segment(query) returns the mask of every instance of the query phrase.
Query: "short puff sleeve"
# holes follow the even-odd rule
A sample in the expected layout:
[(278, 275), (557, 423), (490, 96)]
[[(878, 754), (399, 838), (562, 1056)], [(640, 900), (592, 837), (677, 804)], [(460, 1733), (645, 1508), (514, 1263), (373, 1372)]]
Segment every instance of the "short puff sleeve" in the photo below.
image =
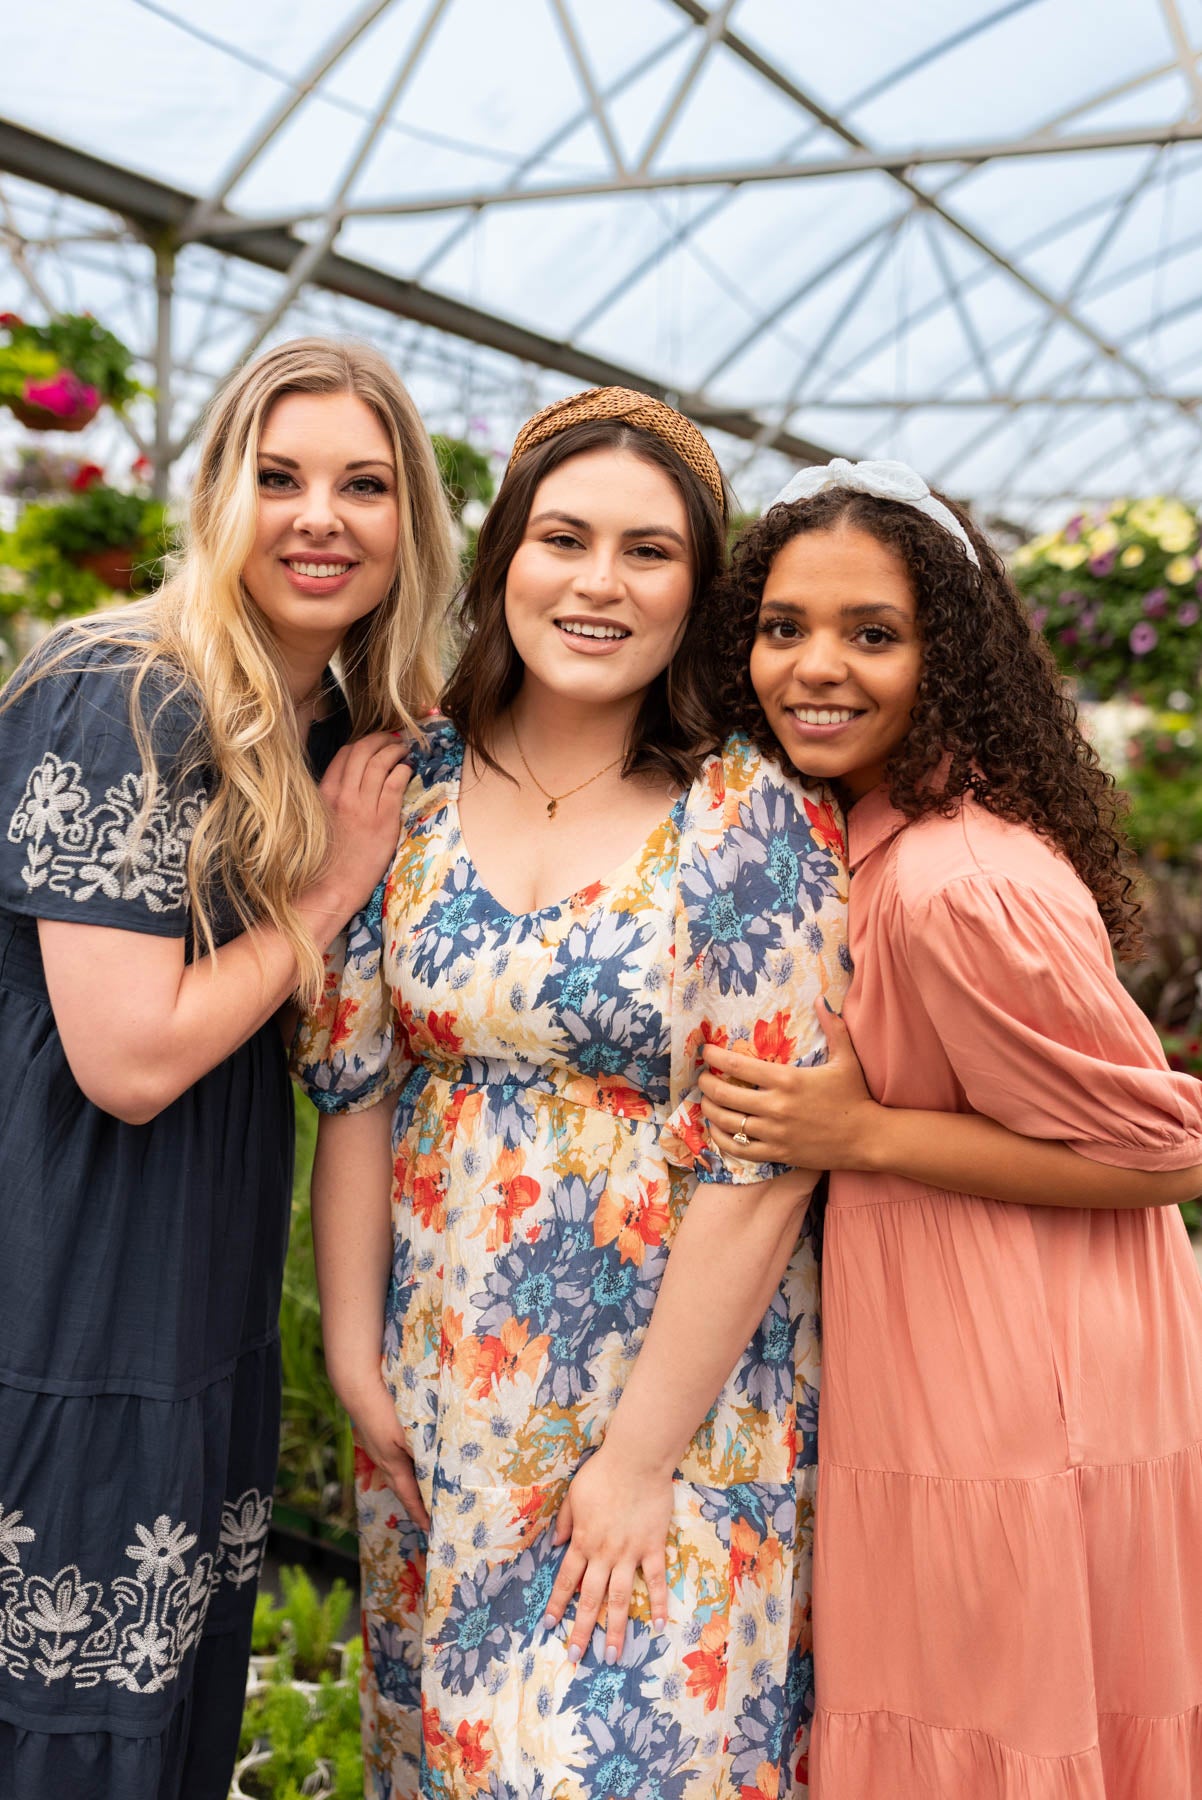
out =
[(727, 1045), (769, 1061), (810, 1065), (826, 1060), (825, 1040), (814, 1007), (823, 998), (839, 1012), (852, 967), (847, 949), (847, 864), (842, 822), (827, 792), (786, 775), (743, 738), (732, 738), (719, 756), (709, 758), (687, 799), (680, 843), (674, 909), (671, 1011), (671, 1113), (662, 1139), (667, 1156), (702, 1180), (747, 1185), (781, 1174), (785, 1165), (724, 1161), (706, 1132), (698, 1083), (706, 1041)]
[(208, 800), (199, 699), (153, 670), (142, 684), (137, 699), (157, 764), (157, 798), (145, 818), (143, 763), (131, 716), (136, 666), (129, 651), (98, 644), (82, 635), (59, 664), (38, 676), (36, 670), (63, 642), (58, 636), (15, 673), (9, 688), (17, 696), (0, 711), (0, 908), (34, 917), (112, 927), (171, 937), (189, 934), (187, 867), (189, 846)]
[(1178, 1169), (1202, 1163), (1202, 1082), (1169, 1069), (1155, 1030), (1117, 979), (1104, 926), (1088, 889), (1069, 871), (1056, 869), (1045, 887), (987, 871), (956, 879), (905, 910), (905, 947), (911, 977), (970, 1107), (1026, 1137), (1063, 1141), (1085, 1157), (1106, 1164), (1149, 1171)]
[(384, 947), (386, 882), (381, 881), (368, 903), (337, 938), (326, 955), (324, 992), (317, 1007), (301, 1017), (290, 1054), (291, 1074), (319, 1110), (326, 1113), (363, 1112), (393, 1095), (404, 1085), (414, 1063), (397, 1015), (386, 973)]

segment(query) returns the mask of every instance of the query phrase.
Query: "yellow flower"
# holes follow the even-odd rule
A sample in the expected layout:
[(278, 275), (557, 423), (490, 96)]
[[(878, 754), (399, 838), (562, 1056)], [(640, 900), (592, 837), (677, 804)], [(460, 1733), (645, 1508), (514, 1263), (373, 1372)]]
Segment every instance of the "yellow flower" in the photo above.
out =
[(1112, 522), (1106, 520), (1087, 535), (1086, 540), (1090, 556), (1095, 557), (1103, 555), (1116, 548), (1119, 542), (1119, 532)]
[(1195, 572), (1193, 559), (1188, 556), (1180, 555), (1173, 558), (1167, 565), (1165, 571), (1166, 578), (1172, 585), (1183, 585), (1191, 580)]
[(1072, 544), (1063, 544), (1055, 545), (1049, 549), (1047, 560), (1062, 570), (1069, 571), (1082, 565), (1089, 557), (1089, 550), (1083, 542)]
[(1137, 544), (1132, 544), (1123, 550), (1119, 559), (1121, 566), (1128, 568), (1138, 567), (1145, 559), (1145, 552), (1143, 547)]
[(1167, 553), (1171, 555), (1187, 551), (1192, 548), (1195, 534), (1191, 526), (1175, 526), (1159, 534), (1160, 547)]

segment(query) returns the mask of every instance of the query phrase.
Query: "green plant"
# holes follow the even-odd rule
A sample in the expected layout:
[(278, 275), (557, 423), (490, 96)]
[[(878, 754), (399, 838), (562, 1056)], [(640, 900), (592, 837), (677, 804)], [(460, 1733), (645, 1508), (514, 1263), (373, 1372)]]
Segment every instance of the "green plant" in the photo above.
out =
[(1192, 713), (1167, 713), (1131, 738), (1122, 784), (1131, 800), (1126, 829), (1136, 853), (1165, 865), (1196, 865), (1202, 855), (1202, 722)]
[(322, 1766), (335, 1800), (361, 1800), (363, 1788), (358, 1688), (362, 1649), (358, 1639), (348, 1646), (346, 1678), (338, 1681), (330, 1674), (323, 1675), (313, 1696), (292, 1686), (292, 1671), (287, 1652), (282, 1655), (265, 1690), (248, 1701), (241, 1728), (240, 1753), (245, 1756), (256, 1745), (270, 1749), (269, 1759), (240, 1776), (244, 1791), (267, 1800), (301, 1800), (316, 1768)]
[(1060, 666), (1100, 699), (1128, 692), (1156, 705), (1177, 693), (1194, 694), (1202, 665), (1202, 547), (1196, 515), (1178, 499), (1154, 497), (1116, 503), (1099, 516), (1075, 515), (1062, 530), (1037, 537), (1014, 553), (1011, 564), (1014, 581), (1031, 605), (1033, 623), (1042, 630)]
[(318, 1113), (310, 1102), (297, 1094), (296, 1156), (290, 1237), (284, 1276), (280, 1326), (283, 1388), (281, 1440), (277, 1495), (285, 1505), (313, 1514), (345, 1530), (355, 1530), (354, 1451), (350, 1423), (335, 1396), (325, 1367), (314, 1269), (312, 1231), (308, 1192)]
[(146, 592), (158, 583), (169, 543), (164, 504), (137, 493), (116, 489), (95, 478), (83, 489), (61, 500), (27, 504), (12, 531), (0, 532), (0, 613), (25, 612), (52, 619), (94, 611), (112, 591), (94, 571), (81, 566), (78, 559), (100, 549), (132, 547), (133, 590)]
[(467, 504), (473, 501), (486, 506), (495, 493), (496, 483), (491, 460), (488, 454), (463, 439), (434, 434), (432, 439), (444, 487), (456, 519), (460, 519)]
[(306, 1571), (300, 1567), (285, 1567), (280, 1569), (280, 1584), (282, 1592), (282, 1631), (298, 1676), (307, 1680), (316, 1680), (328, 1669), (333, 1644), (340, 1640), (351, 1606), (351, 1590), (341, 1578), (335, 1580), (326, 1596), (320, 1595)]
[(287, 1616), (285, 1608), (278, 1605), (272, 1595), (263, 1588), (256, 1595), (252, 1627), (252, 1653), (259, 1656), (275, 1654), (280, 1648), (283, 1641), (284, 1624)]
[(76, 378), (80, 394), (87, 389), (120, 412), (139, 393), (145, 391), (130, 373), (135, 358), (125, 345), (89, 314), (60, 314), (41, 325), (29, 324), (11, 312), (0, 315), (0, 329), (7, 335), (7, 343), (0, 343), (0, 398), (26, 400), (55, 411), (54, 399), (29, 390), (66, 372)]

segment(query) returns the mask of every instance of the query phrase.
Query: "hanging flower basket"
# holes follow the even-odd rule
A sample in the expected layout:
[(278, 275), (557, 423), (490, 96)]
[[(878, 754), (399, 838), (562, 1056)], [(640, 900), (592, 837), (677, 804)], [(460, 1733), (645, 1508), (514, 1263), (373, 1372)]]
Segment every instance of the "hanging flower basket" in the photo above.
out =
[(93, 611), (113, 594), (147, 591), (158, 583), (166, 547), (164, 506), (145, 493), (109, 486), (99, 465), (85, 462), (70, 479), (70, 493), (61, 497), (50, 497), (25, 504), (12, 531), (0, 531), (0, 566), (11, 583), (0, 595), (0, 610), (52, 619)]
[(106, 546), (98, 549), (76, 553), (72, 558), (76, 566), (93, 574), (106, 587), (114, 592), (131, 593), (136, 585), (136, 570), (143, 557), (142, 545), (135, 540), (120, 546)]
[(29, 430), (76, 432), (83, 429), (106, 403), (119, 412), (143, 389), (130, 373), (133, 358), (127, 347), (89, 315), (59, 315), (44, 325), (31, 325), (12, 313), (0, 314), (0, 399)]

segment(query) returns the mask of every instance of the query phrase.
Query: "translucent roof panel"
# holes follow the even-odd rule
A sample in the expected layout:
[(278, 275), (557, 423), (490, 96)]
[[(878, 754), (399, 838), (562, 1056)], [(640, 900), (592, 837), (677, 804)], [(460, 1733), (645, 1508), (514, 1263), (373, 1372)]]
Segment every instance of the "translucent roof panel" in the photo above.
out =
[(903, 456), (983, 510), (1031, 524), (1073, 502), (1151, 486), (1202, 497), (1202, 0), (847, 0), (825, 16), (786, 0), (258, 0), (41, 0), (6, 23), (6, 113), (0, 120), (0, 226), (9, 250), (0, 295), (15, 310), (86, 305), (135, 344), (158, 391), (125, 433), (162, 462), (184, 457), (198, 411), (222, 374), (260, 344), (307, 329), (356, 332), (379, 340), (409, 376), (433, 426), (474, 432), (500, 451), (529, 407), (576, 385), (623, 380), (670, 395), (713, 431), (743, 504), (762, 502), (792, 462), (829, 453)]

